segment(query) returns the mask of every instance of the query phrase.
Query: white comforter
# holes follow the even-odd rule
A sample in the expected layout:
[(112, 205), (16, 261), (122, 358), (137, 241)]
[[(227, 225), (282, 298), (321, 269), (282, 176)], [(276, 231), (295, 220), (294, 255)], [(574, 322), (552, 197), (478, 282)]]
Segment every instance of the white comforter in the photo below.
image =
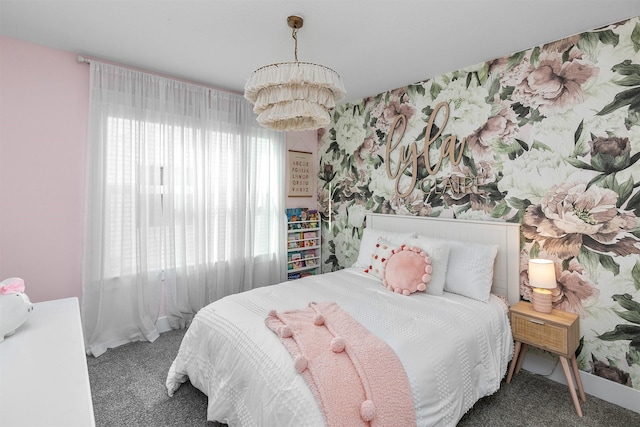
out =
[(399, 357), (408, 375), (413, 396), (417, 425), (453, 426), (478, 399), (497, 391), (512, 354), (513, 346), (506, 304), (495, 295), (485, 303), (454, 294), (435, 296), (419, 293), (408, 296), (391, 293), (382, 286), (381, 282), (357, 269), (349, 269), (266, 287), (227, 297), (205, 307), (196, 315), (183, 340), (178, 354), (169, 371), (166, 384), (170, 396), (188, 379), (209, 397), (207, 419), (243, 426), (323, 426), (324, 422), (319, 407), (301, 375), (295, 371), (290, 354), (276, 335), (265, 326), (264, 321), (270, 309), (281, 311), (305, 307), (310, 302), (334, 301), (373, 333), (386, 341)]

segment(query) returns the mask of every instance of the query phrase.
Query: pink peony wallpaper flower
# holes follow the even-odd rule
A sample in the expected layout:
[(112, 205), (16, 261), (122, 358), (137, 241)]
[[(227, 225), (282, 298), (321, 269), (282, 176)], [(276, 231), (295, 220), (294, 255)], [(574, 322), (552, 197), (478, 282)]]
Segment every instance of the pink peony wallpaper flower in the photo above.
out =
[[(366, 212), (517, 222), (521, 224), (521, 299), (530, 300), (527, 264), (529, 257), (541, 257), (554, 260), (558, 287), (554, 290), (553, 307), (579, 314), (581, 337), (578, 359), (580, 369), (640, 390), (640, 18), (635, 18), (455, 71), (337, 107), (332, 114), (332, 124), (320, 134), (318, 198), (325, 219), (331, 218), (331, 230), (324, 222), (323, 270), (329, 271), (350, 266), (356, 258)], [(420, 154), (408, 166), (400, 164), (402, 156), (387, 156), (389, 145), (396, 144), (396, 152)], [(442, 150), (451, 142), (460, 154), (459, 162)], [(398, 170), (407, 166), (398, 176), (391, 177), (388, 171)], [(404, 125), (401, 133), (397, 125), (400, 115)], [(448, 107), (444, 121), (443, 102)]]

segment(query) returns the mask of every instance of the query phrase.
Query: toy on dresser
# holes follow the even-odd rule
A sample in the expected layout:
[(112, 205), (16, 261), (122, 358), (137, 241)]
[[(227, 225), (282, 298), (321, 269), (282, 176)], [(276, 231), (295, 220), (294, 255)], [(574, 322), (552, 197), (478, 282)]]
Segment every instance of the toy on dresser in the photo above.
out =
[(23, 324), (32, 310), (33, 306), (28, 297), (24, 292), (25, 288), (24, 281), (18, 277), (13, 277), (0, 282), (0, 343), (4, 340), (5, 336), (9, 336), (15, 333), (16, 329)]

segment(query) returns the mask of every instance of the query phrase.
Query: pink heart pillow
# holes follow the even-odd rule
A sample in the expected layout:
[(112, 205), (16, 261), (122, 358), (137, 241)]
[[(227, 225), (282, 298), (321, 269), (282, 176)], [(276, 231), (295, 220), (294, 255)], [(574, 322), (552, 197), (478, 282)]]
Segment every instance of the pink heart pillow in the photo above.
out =
[(425, 291), (427, 285), (430, 281), (433, 270), (430, 257), (421, 249), (417, 247), (402, 245), (400, 248), (394, 249), (389, 257), (384, 264), (384, 270), (383, 283), (389, 290), (406, 295), (419, 291)]

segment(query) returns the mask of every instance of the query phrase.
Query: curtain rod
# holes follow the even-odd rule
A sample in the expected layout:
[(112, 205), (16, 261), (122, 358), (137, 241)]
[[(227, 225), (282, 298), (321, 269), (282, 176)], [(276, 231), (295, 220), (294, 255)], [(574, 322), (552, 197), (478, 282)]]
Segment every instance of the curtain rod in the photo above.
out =
[[(95, 59), (95, 61), (107, 63), (129, 69), (142, 72), (176, 80), (204, 87), (208, 89), (227, 93), (235, 95), (243, 96), (243, 94), (232, 90), (223, 89), (206, 84), (190, 80), (177, 77), (162, 73), (149, 71), (135, 67), (130, 66), (122, 65), (108, 61), (103, 61), (99, 59)], [(77, 57), (77, 61), (80, 63), (90, 64), (93, 59), (85, 57), (79, 54)]]

